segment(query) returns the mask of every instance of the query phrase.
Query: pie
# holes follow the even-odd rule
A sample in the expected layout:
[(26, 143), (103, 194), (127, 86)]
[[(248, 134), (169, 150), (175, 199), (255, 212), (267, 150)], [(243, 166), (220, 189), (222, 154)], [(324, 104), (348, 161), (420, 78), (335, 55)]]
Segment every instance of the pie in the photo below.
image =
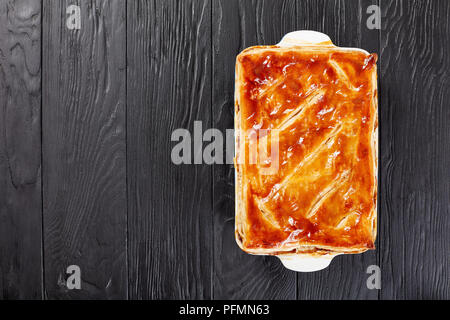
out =
[(238, 245), (247, 253), (278, 255), (293, 254), (322, 255), (344, 253), (359, 253), (373, 248), (376, 236), (377, 186), (377, 136), (378, 132), (376, 54), (370, 54), (360, 49), (340, 48), (333, 45), (286, 46), (257, 46), (246, 49), (236, 57), (235, 103), (236, 155), (235, 159), (236, 179), (236, 217), (235, 234)]

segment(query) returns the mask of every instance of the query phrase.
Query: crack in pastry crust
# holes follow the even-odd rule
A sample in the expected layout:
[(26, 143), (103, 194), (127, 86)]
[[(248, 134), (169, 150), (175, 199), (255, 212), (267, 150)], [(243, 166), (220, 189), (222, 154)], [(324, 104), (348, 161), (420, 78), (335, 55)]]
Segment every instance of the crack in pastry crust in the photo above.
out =
[[(373, 248), (376, 234), (377, 156), (376, 150), (377, 110), (376, 87), (376, 56), (357, 51), (330, 46), (326, 47), (299, 47), (283, 48), (269, 46), (245, 49), (236, 59), (236, 92), (235, 127), (239, 132), (236, 137), (236, 177), (236, 239), (241, 249), (254, 254), (310, 254), (357, 253)], [(257, 142), (267, 145), (267, 140), (276, 139), (279, 146), (278, 154), (280, 166), (276, 173), (267, 176), (261, 173), (264, 164), (248, 163), (249, 138), (245, 131), (257, 129), (278, 130), (278, 135), (274, 138), (267, 134), (259, 138)]]
[(273, 129), (278, 130), (282, 131), (285, 130), (292, 125), (297, 121), (301, 120), (304, 115), (305, 110), (310, 107), (316, 105), (318, 101), (324, 97), (325, 90), (321, 89), (316, 91), (315, 91), (309, 95), (305, 102), (298, 107), (294, 110), (282, 121), (278, 127)]

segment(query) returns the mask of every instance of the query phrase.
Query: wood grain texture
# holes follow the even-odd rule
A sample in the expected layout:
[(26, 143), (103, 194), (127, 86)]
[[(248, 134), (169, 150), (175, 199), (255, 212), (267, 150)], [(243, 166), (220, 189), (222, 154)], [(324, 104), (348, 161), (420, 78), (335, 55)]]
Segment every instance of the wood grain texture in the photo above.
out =
[[(232, 0), (0, 0), (0, 299), (301, 299), (450, 299), (450, 204), (450, 126), (449, 90), (450, 76), (450, 2), (445, 0)], [(298, 274), (286, 270), (276, 258), (249, 255), (241, 251), (234, 240), (234, 167), (229, 164), (174, 165), (171, 160), (172, 131), (182, 127), (192, 132), (194, 120), (202, 121), (203, 130), (212, 127), (225, 131), (234, 127), (234, 68), (236, 55), (247, 46), (277, 43), (286, 32), (303, 29), (325, 32), (338, 46), (359, 47), (379, 54), (379, 223), (377, 250), (358, 255), (339, 256), (324, 271)], [(82, 290), (69, 290), (65, 287), (66, 267), (72, 264), (81, 266)], [(382, 30), (367, 30), (367, 7), (372, 4), (382, 5)], [(66, 8), (71, 4), (81, 5), (81, 31), (66, 29)], [(367, 266), (380, 265), (382, 273), (382, 290), (367, 290)]]
[(381, 299), (450, 299), (450, 235), (449, 203), (450, 187), (450, 128), (448, 124), (450, 117), (449, 101), (450, 63), (449, 49), (450, 25), (450, 1), (440, 0), (436, 1), (382, 1), (381, 76), (381, 104), (384, 108), (381, 131), (383, 169), (382, 174), (383, 183), (380, 238), (382, 253), (381, 257), (382, 279)]
[(143, 1), (128, 1), (128, 38), (127, 55), (128, 59), (127, 114), (129, 221), (129, 237), (130, 299), (211, 299), (212, 253), (212, 167), (204, 164), (173, 164), (171, 160), (171, 149), (178, 143), (170, 141), (174, 129), (183, 128), (193, 132), (194, 120), (202, 121), (203, 131), (211, 126), (211, 5), (209, 0), (193, 0), (185, 1), (165, 0)]
[[(372, 52), (378, 52), (379, 36), (378, 32), (366, 29), (366, 7), (370, 1), (322, 0), (297, 0), (297, 25), (299, 30), (314, 30), (327, 34), (336, 45), (344, 47), (356, 47), (365, 49)], [(363, 254), (351, 255), (342, 255), (334, 258), (330, 266), (324, 270), (312, 273), (298, 273), (298, 299), (378, 299), (378, 290), (368, 290), (366, 282), (369, 275), (365, 272), (370, 265), (378, 265), (378, 256), (377, 251), (369, 251)], [(378, 4), (374, 0), (371, 4)]]
[(42, 213), (41, 190), (41, 91), (41, 67), (40, 63), (41, 33), (41, 2), (34, 0), (25, 1), (0, 1), (0, 8), (0, 299), (37, 299), (42, 297), (41, 224)]
[[(295, 30), (295, 2), (274, 0), (266, 1), (245, 1), (215, 0), (213, 4), (213, 87), (212, 106), (213, 126), (223, 132), (234, 127), (234, 70), (236, 55), (245, 48), (254, 45), (277, 44), (284, 34)], [(295, 273), (284, 268), (279, 260), (275, 257), (252, 256), (243, 252), (238, 246), (234, 238), (234, 219), (235, 213), (234, 192), (234, 165), (214, 165), (214, 299), (296, 299), (296, 277)]]
[[(111, 299), (127, 297), (126, 235), (126, 205), (125, 68), (126, 56), (125, 3), (119, 0), (91, 1), (56, 1), (45, 0), (44, 4), (43, 27), (43, 172), (45, 266), (45, 283), (46, 297), (52, 299)], [(81, 268), (81, 290), (68, 290), (65, 285), (66, 268), (73, 263)], [(81, 30), (66, 29), (66, 8), (71, 4), (81, 5)]]

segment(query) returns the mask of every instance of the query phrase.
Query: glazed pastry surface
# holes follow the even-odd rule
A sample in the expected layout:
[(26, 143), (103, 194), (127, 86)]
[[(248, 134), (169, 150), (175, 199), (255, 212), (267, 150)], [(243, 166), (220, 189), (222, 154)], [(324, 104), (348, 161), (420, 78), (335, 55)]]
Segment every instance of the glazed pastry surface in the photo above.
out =
[(300, 252), (323, 254), (330, 252), (357, 253), (374, 248), (376, 232), (377, 172), (376, 134), (377, 124), (376, 55), (332, 46), (318, 47), (310, 46), (285, 48), (271, 47), (254, 47), (244, 50), (236, 59), (236, 89), (235, 126), (238, 130), (236, 145), (236, 168), (237, 172), (236, 191), (237, 210), (236, 215), (236, 240), (243, 250), (252, 253), (274, 254)]

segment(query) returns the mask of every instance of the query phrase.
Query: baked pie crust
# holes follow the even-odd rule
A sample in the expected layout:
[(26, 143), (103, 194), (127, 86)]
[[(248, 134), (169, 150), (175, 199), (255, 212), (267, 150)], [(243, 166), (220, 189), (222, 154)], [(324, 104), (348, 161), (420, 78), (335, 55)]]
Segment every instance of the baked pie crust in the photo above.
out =
[[(253, 254), (288, 255), (308, 255), (317, 256), (344, 253), (359, 253), (373, 248), (376, 236), (377, 180), (377, 93), (376, 54), (369, 54), (360, 49), (340, 48), (330, 44), (319, 45), (275, 46), (257, 46), (246, 49), (237, 56), (235, 90), (236, 168), (236, 241), (243, 251)], [(271, 153), (273, 145), (275, 152)]]

